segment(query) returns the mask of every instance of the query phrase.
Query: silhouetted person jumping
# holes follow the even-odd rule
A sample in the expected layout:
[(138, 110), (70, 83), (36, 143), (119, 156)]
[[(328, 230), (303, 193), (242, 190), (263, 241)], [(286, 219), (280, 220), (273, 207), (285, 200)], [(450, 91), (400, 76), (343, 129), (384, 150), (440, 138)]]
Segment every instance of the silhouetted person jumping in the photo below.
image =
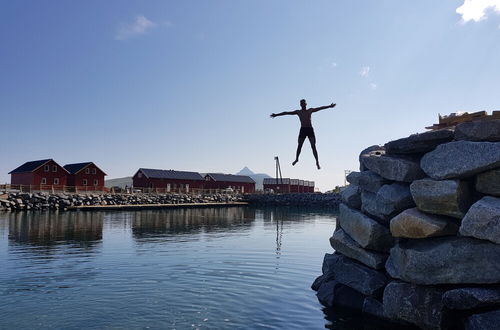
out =
[(301, 110), (297, 110), (293, 111), (277, 113), (278, 114), (272, 113), (270, 116), (273, 118), (278, 116), (289, 115), (298, 115), (301, 123), (301, 127), (298, 139), (298, 145), (296, 153), (296, 158), (292, 165), (294, 166), (299, 160), (299, 156), (301, 152), (302, 146), (304, 142), (306, 137), (309, 138), (314, 157), (315, 157), (316, 161), (317, 168), (320, 169), (320, 167), (317, 150), (316, 149), (316, 140), (313, 127), (312, 126), (311, 117), (312, 113), (322, 110), (335, 107), (337, 105), (333, 103), (328, 106), (324, 106), (316, 108), (311, 108), (307, 109), (307, 104), (305, 99), (300, 100)]

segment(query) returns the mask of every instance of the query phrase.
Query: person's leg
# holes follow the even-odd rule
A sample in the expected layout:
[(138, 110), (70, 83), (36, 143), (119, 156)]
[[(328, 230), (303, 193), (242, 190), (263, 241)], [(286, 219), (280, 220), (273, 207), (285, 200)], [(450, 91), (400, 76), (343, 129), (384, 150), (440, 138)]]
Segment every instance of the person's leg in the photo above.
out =
[(316, 140), (314, 135), (308, 137), (310, 142), (314, 157), (315, 157), (316, 161), (317, 168), (320, 169), (320, 167), (317, 150), (316, 147)]
[(299, 136), (298, 140), (298, 144), (296, 154), (296, 158), (294, 162), (292, 163), (293, 167), (299, 160), (299, 156), (301, 152), (302, 146), (305, 140), (305, 136)]

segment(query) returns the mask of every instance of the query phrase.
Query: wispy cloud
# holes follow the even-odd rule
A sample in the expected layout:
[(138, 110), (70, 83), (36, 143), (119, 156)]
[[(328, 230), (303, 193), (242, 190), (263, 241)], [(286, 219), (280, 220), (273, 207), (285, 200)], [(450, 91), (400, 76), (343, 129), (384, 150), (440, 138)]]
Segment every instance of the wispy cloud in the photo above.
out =
[(500, 13), (500, 0), (464, 0), (464, 2), (461, 6), (456, 9), (456, 13), (460, 14), (464, 23), (473, 20), (471, 21), (477, 22), (486, 19), (490, 12)]
[(148, 33), (150, 31), (158, 26), (158, 24), (148, 19), (142, 15), (138, 15), (132, 23), (125, 24), (121, 24), (118, 28), (115, 37), (116, 40), (124, 40)]
[(359, 72), (359, 75), (363, 77), (367, 77), (369, 76), (370, 68), (369, 66), (363, 66)]
[(372, 90), (376, 90), (377, 88), (377, 84), (373, 83), (370, 83), (370, 87)]
[(330, 64), (331, 68), (335, 68), (339, 65), (335, 62), (333, 62)]

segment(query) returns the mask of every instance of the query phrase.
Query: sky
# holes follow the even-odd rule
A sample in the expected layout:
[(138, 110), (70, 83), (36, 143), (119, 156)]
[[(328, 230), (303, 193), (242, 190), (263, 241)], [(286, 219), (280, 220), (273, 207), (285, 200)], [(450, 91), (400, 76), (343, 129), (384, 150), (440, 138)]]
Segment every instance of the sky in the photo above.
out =
[[(438, 115), (456, 112), (500, 109), (500, 0), (340, 1), (257, 0), (251, 1), (216, 0), (210, 1), (52, 1), (0, 0), (0, 182), (10, 182), (9, 172), (26, 161), (51, 158), (62, 164), (93, 161), (108, 174), (107, 179), (133, 175), (139, 167), (209, 172), (235, 173), (245, 166), (258, 173), (274, 174), (274, 157), (279, 155), (283, 176), (315, 181), (322, 192), (344, 183), (344, 170), (358, 170), (358, 153), (366, 147), (421, 132), (438, 120)], [(272, 112), (297, 110), (303, 97), (311, 108), (336, 102), (336, 108), (314, 113), (313, 120), (322, 170), (317, 170), (307, 140), (298, 164), (292, 168), (300, 125), (297, 116), (269, 117)]]

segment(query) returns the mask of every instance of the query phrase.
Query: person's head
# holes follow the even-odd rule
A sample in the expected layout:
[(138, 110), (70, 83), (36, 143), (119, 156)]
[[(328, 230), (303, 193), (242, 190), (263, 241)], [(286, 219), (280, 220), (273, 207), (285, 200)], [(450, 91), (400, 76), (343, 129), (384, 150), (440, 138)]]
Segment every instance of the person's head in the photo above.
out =
[(300, 105), (302, 109), (306, 109), (307, 105), (306, 101), (305, 99), (301, 99), (300, 101)]

